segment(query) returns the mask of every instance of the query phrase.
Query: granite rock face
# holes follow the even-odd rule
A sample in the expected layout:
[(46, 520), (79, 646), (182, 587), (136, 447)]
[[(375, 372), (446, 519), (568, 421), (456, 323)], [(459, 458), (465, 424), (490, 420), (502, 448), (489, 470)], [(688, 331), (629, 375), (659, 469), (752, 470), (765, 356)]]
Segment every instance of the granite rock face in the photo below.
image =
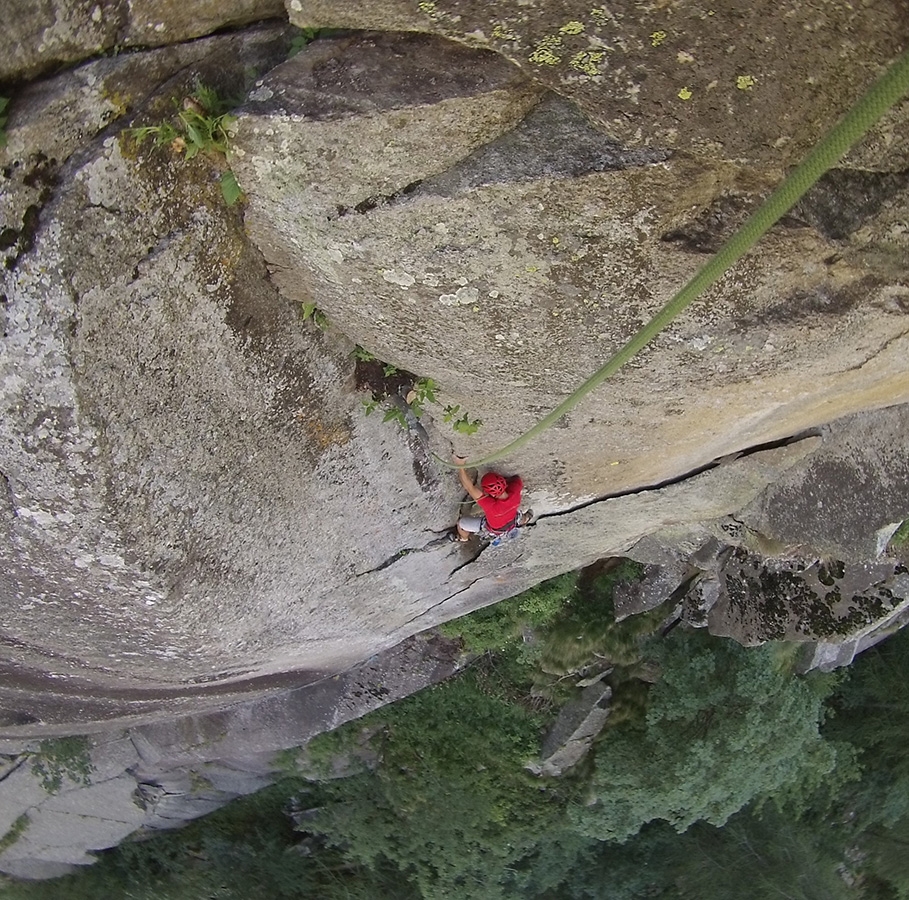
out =
[[(458, 449), (480, 456), (524, 431), (575, 387), (655, 313), (740, 224), (777, 179), (776, 170), (669, 152), (666, 148), (630, 149), (593, 127), (567, 101), (549, 93), (534, 106), (539, 84), (523, 81), (494, 57), (421, 36), (382, 35), (324, 40), (267, 75), (250, 97), (238, 123), (235, 168), (249, 200), (246, 222), (283, 294), (316, 296), (321, 309), (378, 358), (437, 381), (442, 404), (459, 407), (489, 424)], [(888, 223), (909, 206), (906, 180), (895, 177), (876, 198), (884, 223), (858, 202), (845, 239), (831, 238), (821, 199), (812, 195), (797, 215), (778, 227), (612, 381), (511, 462), (554, 497), (554, 506), (664, 482), (731, 453), (782, 439), (853, 412), (909, 401), (906, 268), (905, 239)], [(363, 71), (382, 71), (390, 58), (403, 92), (389, 93), (384, 79), (363, 78)], [(464, 70), (500, 80), (465, 95)], [(432, 150), (417, 137), (424, 130), (443, 136)]]
[(167, 724), (149, 725), (62, 743), (53, 739), (39, 742), (0, 740), (0, 836), (6, 836), (0, 855), (0, 871), (20, 878), (39, 879), (58, 877), (97, 860), (93, 852), (115, 845), (132, 833), (144, 834), (176, 828), (235, 799), (266, 787), (293, 765), (305, 777), (317, 777), (300, 754), (281, 757), (276, 751), (299, 747), (314, 736), (453, 674), (462, 662), (456, 642), (434, 637), (411, 639), (347, 673), (312, 686), (238, 704), (217, 715), (175, 717)]
[[(271, 4), (40, 5), (22, 9), (7, 82), (17, 84), (0, 159), (0, 465), (1, 731), (20, 740), (131, 725), (95, 779), (51, 797), (37, 793), (27, 754), (11, 752), (0, 773), (4, 829), (22, 832), (0, 859), (0, 869), (31, 878), (59, 874), (138, 827), (169, 827), (269, 779), (271, 754), (454, 671), (456, 661), (413, 644), (415, 633), (607, 556), (631, 556), (648, 564), (648, 578), (620, 600), (623, 615), (677, 598), (681, 617), (749, 644), (782, 637), (806, 643), (815, 665), (841, 664), (905, 618), (906, 572), (886, 548), (895, 528), (909, 516), (909, 262), (909, 146), (904, 102), (741, 262), (618, 376), (502, 469), (523, 474), (536, 523), (499, 547), (449, 545), (444, 534), (465, 504), (455, 476), (438, 461), (453, 449), (475, 458), (522, 432), (588, 376), (697, 270), (905, 42), (909, 25), (897, 2), (729, 5), (711, 15), (685, 3), (621, 13), (557, 3), (510, 6), (464, 2), (331, 4), (289, 2), (295, 24), (380, 28), (318, 40), (291, 59), (284, 22), (94, 61), (27, 85), (32, 74), (120, 43), (152, 46), (276, 12)], [(165, 122), (201, 82), (243, 96), (228, 156), (181, 157), (178, 146), (138, 146), (126, 127)], [(228, 208), (217, 184), (230, 165), (246, 199)], [(402, 655), (394, 678), (357, 664), (378, 654)], [(446, 406), (485, 422), (474, 435), (452, 430)], [(113, 814), (65, 840), (98, 804)], [(779, 592), (739, 590), (775, 577)], [(419, 419), (412, 402), (432, 383)]]
[(20, 81), (64, 65), (74, 63), (107, 51), (136, 47), (155, 47), (185, 42), (226, 28), (284, 16), (281, 0), (191, 0), (184, 2), (169, 0), (78, 0), (7, 0), (4, 5), (4, 26), (0, 35), (0, 82)]
[[(839, 173), (614, 381), (505, 467), (523, 473), (538, 523), (519, 541), (486, 550), (449, 546), (443, 536), (460, 509), (458, 482), (434, 457), (455, 449), (476, 456), (529, 426), (640, 326), (735, 228), (778, 176), (774, 166), (679, 154), (655, 117), (639, 119), (649, 138), (635, 142), (602, 128), (603, 118), (500, 55), (424, 34), (349, 34), (317, 41), (289, 60), (287, 30), (277, 25), (94, 62), (25, 89), (11, 116), (3, 155), (4, 225), (2, 404), (3, 543), (0, 588), (7, 599), (9, 660), (29, 669), (31, 681), (4, 685), (4, 726), (19, 731), (62, 724), (78, 704), (93, 721), (212, 709), (242, 695), (337, 672), (434, 624), (665, 532), (710, 533), (756, 502), (753, 525), (772, 551), (798, 523), (777, 522), (768, 490), (788, 471), (837, 435), (837, 419), (908, 401), (905, 235), (894, 227), (909, 203), (903, 176)], [(230, 96), (246, 90), (228, 160), (203, 155), (185, 161), (173, 147), (139, 146), (122, 126), (160, 122), (202, 81)], [(382, 362), (406, 371), (386, 378), (387, 408), (406, 428), (363, 414)], [(406, 403), (416, 377), (431, 378), (437, 400), (418, 422)], [(897, 421), (877, 446), (876, 484), (903, 477), (883, 450), (904, 432)], [(230, 164), (248, 198), (241, 207), (225, 207), (216, 180)], [(474, 436), (452, 432), (443, 407), (458, 407), (486, 423)], [(893, 492), (881, 529), (909, 515)], [(380, 362), (351, 359), (354, 343)]]
[[(336, 27), (429, 33), (502, 54), (536, 82), (574, 101), (604, 132), (627, 146), (680, 149), (708, 159), (743, 160), (785, 167), (796, 162), (876, 77), (881, 67), (908, 45), (909, 25), (902, 0), (877, 0), (856, 4), (840, 0), (810, 6), (795, 0), (724, 3), (713, 9), (692, 0), (641, 5), (595, 4), (580, 0), (525, 0), (519, 4), (498, 0), (376, 0), (339, 4), (331, 0), (286, 0), (291, 23), (305, 27)], [(909, 107), (905, 102), (880, 125), (853, 158), (861, 167), (905, 172), (909, 155), (904, 133)]]

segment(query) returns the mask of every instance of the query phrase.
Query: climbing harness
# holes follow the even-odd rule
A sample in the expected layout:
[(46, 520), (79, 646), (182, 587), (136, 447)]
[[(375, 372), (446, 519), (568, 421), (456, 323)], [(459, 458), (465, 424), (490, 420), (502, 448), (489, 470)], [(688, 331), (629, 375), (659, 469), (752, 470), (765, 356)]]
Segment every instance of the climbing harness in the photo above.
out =
[[(812, 150), (758, 209), (685, 286), (598, 370), (560, 404), (523, 434), (502, 448), (482, 458), (470, 461), (469, 467), (482, 466), (500, 460), (523, 447), (569, 412), (588, 394), (635, 356), (734, 264), (784, 215), (799, 201), (802, 197), (887, 111), (909, 91), (909, 49), (894, 61), (890, 68), (854, 105), (844, 117)], [(453, 464), (434, 454), (437, 461), (450, 468), (461, 468), (469, 464)]]

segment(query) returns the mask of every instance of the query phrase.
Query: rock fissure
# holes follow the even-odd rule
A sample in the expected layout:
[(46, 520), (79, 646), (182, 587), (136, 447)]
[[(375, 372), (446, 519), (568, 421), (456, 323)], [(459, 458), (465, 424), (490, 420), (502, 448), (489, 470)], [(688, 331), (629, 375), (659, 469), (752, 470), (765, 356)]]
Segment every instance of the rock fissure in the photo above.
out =
[(891, 345), (909, 336), (909, 326), (906, 329), (884, 341), (878, 348), (870, 353), (862, 360), (856, 364), (850, 367), (847, 371), (859, 371), (871, 362), (885, 353)]
[(0, 770), (0, 784), (4, 781), (24, 765), (29, 758), (29, 754), (22, 754)]
[(792, 445), (817, 435), (817, 429), (810, 429), (789, 437), (749, 447), (721, 457), (678, 476), (660, 482), (600, 496), (558, 511), (538, 514), (535, 518), (535, 522), (553, 518), (560, 518), (611, 500), (653, 493), (674, 485), (678, 485), (720, 466), (726, 465), (755, 454), (778, 448)]
[[(460, 589), (429, 606), (421, 612), (413, 616), (404, 622), (404, 626), (408, 626), (427, 616), (436, 608), (443, 605), (463, 593), (471, 589), (476, 584), (488, 576), (488, 572), (471, 581)], [(476, 557), (463, 565), (468, 565), (476, 559), (480, 554), (478, 553)], [(465, 567), (460, 565), (459, 569)]]
[(401, 189), (384, 196), (374, 195), (367, 198), (352, 206), (338, 206), (336, 214), (329, 216), (329, 220), (344, 217), (351, 214), (365, 215), (380, 207), (393, 205), (416, 191), (422, 183), (422, 178), (408, 184)]

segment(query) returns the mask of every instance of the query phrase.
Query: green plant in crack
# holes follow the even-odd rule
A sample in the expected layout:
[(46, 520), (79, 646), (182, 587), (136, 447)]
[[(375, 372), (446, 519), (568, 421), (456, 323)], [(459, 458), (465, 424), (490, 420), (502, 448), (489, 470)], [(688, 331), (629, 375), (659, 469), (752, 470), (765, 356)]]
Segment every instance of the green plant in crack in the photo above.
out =
[[(156, 146), (169, 145), (176, 153), (183, 153), (185, 159), (190, 160), (201, 154), (207, 155), (219, 163), (226, 163), (230, 150), (231, 128), (238, 119), (228, 112), (231, 104), (210, 87), (198, 83), (194, 92), (183, 99), (181, 106), (173, 122), (134, 127), (127, 130), (139, 146), (148, 138), (153, 138)], [(232, 169), (227, 168), (222, 174), (220, 181), (222, 195), (227, 205), (233, 205), (243, 195)]]
[[(375, 412), (384, 401), (394, 398), (395, 403), (384, 413), (383, 422), (395, 421), (404, 429), (408, 428), (409, 413), (416, 420), (420, 420), (430, 406), (442, 407), (443, 420), (451, 425), (456, 432), (469, 435), (474, 433), (483, 425), (480, 419), (473, 419), (457, 405), (443, 407), (437, 396), (438, 386), (433, 378), (417, 375), (377, 358), (374, 354), (358, 344), (351, 353), (357, 364), (357, 385), (360, 389), (369, 388), (371, 398), (362, 401), (366, 416)], [(399, 399), (405, 400), (403, 407)]]
[(289, 59), (293, 57), (312, 42), (319, 39), (333, 36), (342, 32), (340, 29), (325, 28), (321, 29), (315, 28), (295, 28), (293, 37), (291, 39), (287, 57)]
[(91, 783), (91, 775), (94, 770), (91, 760), (89, 739), (81, 736), (73, 736), (63, 738), (49, 739), (41, 742), (37, 751), (32, 754), (32, 771), (39, 779), (45, 791), (51, 794), (57, 793), (61, 788), (65, 777), (78, 784), (87, 785)]
[(395, 421), (403, 429), (407, 430), (408, 426), (405, 412), (401, 408), (396, 405), (392, 405), (385, 413), (382, 420), (384, 422)]
[(462, 411), (460, 405), (448, 405), (444, 408), (443, 415), (443, 421), (450, 423), (454, 431), (461, 434), (470, 435), (475, 434), (483, 424), (482, 420), (478, 418), (471, 420), (466, 411)]
[(319, 309), (315, 303), (310, 302), (302, 303), (302, 315), (304, 321), (312, 321), (320, 330), (324, 330), (328, 328), (330, 324), (328, 317), (323, 311)]
[(423, 415), (426, 403), (438, 404), (435, 393), (436, 388), (436, 384), (432, 378), (426, 377), (421, 377), (416, 380), (413, 387), (406, 397), (406, 401), (414, 415), (418, 420)]
[(905, 520), (892, 536), (889, 543), (895, 548), (909, 547), (909, 520)]
[(364, 362), (371, 362), (376, 360), (376, 357), (369, 351), (357, 344), (351, 354), (354, 359)]

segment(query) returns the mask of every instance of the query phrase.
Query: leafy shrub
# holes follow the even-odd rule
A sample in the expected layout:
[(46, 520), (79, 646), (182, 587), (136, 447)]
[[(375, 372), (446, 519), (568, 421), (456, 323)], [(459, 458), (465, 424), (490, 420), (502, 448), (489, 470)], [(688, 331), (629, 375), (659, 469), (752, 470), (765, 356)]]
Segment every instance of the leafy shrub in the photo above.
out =
[(52, 794), (57, 793), (62, 788), (64, 777), (84, 786), (90, 784), (93, 770), (90, 753), (91, 745), (87, 737), (73, 736), (42, 741), (37, 752), (32, 757), (32, 771), (40, 780), (45, 791)]
[(696, 633), (674, 632), (657, 652), (663, 674), (651, 689), (645, 721), (638, 727), (627, 726), (607, 732), (596, 753), (597, 769), (592, 782), (594, 804), (574, 810), (573, 819), (583, 834), (602, 840), (626, 841), (647, 822), (661, 818), (681, 832), (700, 820), (719, 826), (750, 801), (790, 789), (807, 796), (836, 768), (837, 749), (822, 738), (818, 729), (824, 717), (823, 698), (833, 685), (828, 678), (797, 678), (776, 667), (771, 648), (746, 649), (729, 640), (717, 641)]

